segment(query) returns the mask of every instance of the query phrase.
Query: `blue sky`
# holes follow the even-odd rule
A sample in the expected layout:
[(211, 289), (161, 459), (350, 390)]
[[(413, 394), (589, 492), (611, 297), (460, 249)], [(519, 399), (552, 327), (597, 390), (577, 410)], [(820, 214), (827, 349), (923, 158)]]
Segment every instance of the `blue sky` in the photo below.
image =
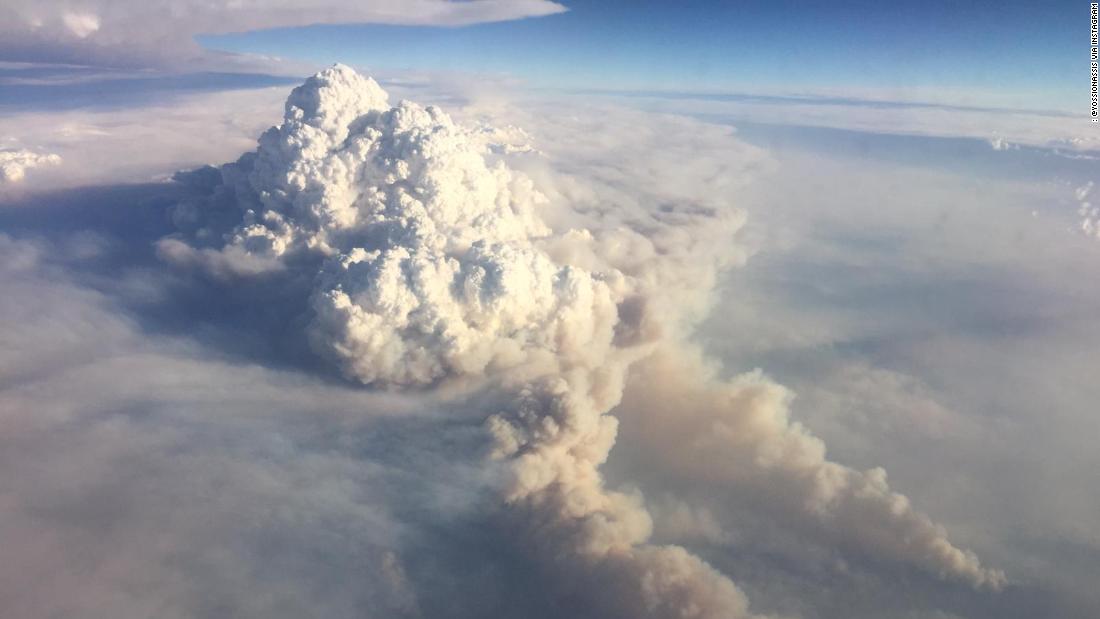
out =
[(539, 86), (557, 87), (775, 92), (843, 92), (912, 99), (934, 99), (961, 103), (1072, 110), (1087, 104), (1088, 4), (1083, 2), (948, 2), (888, 3), (857, 0), (836, 3), (780, 2), (644, 2), (567, 0), (568, 12), (547, 17), (455, 28), (372, 25), (310, 26), (199, 38), (204, 46), (223, 50), (268, 54), (323, 63), (343, 61), (378, 70), (453, 70), (512, 74)]

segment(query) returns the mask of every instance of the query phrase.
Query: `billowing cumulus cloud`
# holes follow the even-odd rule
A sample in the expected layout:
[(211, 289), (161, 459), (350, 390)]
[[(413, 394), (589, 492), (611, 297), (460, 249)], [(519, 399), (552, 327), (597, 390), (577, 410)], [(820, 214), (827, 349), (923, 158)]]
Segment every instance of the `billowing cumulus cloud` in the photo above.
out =
[(1080, 225), (1081, 229), (1086, 235), (1100, 237), (1100, 208), (1095, 207), (1089, 199), (1094, 187), (1094, 183), (1090, 181), (1086, 184), (1075, 189), (1074, 192), (1074, 197), (1078, 204), (1077, 212), (1081, 221)]
[(25, 178), (28, 169), (46, 165), (57, 165), (61, 163), (61, 157), (55, 154), (43, 154), (25, 149), (6, 149), (0, 151), (0, 183), (13, 183), (21, 181)]
[(200, 1), (171, 2), (160, 0), (142, 3), (140, 7), (109, 0), (47, 0), (33, 3), (6, 1), (0, 4), (0, 59), (101, 64), (115, 66), (181, 65), (201, 59), (205, 53), (194, 42), (195, 35), (229, 33), (261, 29), (319, 24), (360, 23), (453, 26), (510, 20), (556, 13), (566, 10), (559, 4), (546, 0), (372, 0), (350, 3), (323, 0), (259, 2)]
[[(627, 446), (646, 452), (654, 472), (691, 493), (671, 500), (676, 511), (704, 515), (711, 531), (738, 509), (754, 510), (797, 535), (812, 535), (845, 551), (979, 587), (1000, 588), (1005, 578), (950, 542), (944, 530), (888, 486), (883, 469), (857, 471), (826, 460), (823, 443), (789, 418), (787, 390), (757, 374), (719, 381), (688, 338), (710, 306), (716, 275), (745, 256), (734, 240), (745, 219), (730, 203), (729, 178), (741, 179), (768, 162), (760, 152), (739, 144), (728, 131), (711, 138), (732, 147), (724, 159), (684, 161), (676, 136), (639, 123), (622, 144), (609, 145), (568, 115), (547, 121), (576, 130), (561, 141), (525, 147), (523, 132), (457, 124), (441, 109), (402, 102), (392, 106), (376, 83), (339, 64), (307, 80), (288, 97), (283, 122), (262, 135), (258, 149), (219, 169), (199, 170), (180, 179), (205, 189), (207, 197), (179, 205), (172, 215), (181, 232), (158, 243), (161, 259), (226, 284), (280, 287), (287, 277), (302, 282), (303, 329), (314, 351), (350, 379), (369, 386), (430, 395), (444, 407), (480, 416), (489, 447), (483, 463), (502, 513), (499, 534), (545, 577), (548, 595), (600, 617), (752, 617), (746, 597), (730, 579), (684, 547), (652, 542), (654, 524), (644, 494), (646, 473), (639, 472), (640, 488), (610, 489), (602, 470), (621, 431)], [(688, 188), (678, 191), (661, 177), (671, 169)], [(663, 126), (666, 131), (693, 131), (691, 122)], [(740, 504), (706, 500), (709, 490)], [(707, 152), (705, 140), (692, 142), (695, 153)], [(553, 159), (565, 147), (572, 159)]]
[[(455, 125), (441, 110), (404, 102), (391, 110), (380, 87), (343, 66), (315, 77), (290, 95), (285, 123), (263, 135), (259, 149), (222, 172), (236, 184), (219, 190), (233, 193), (246, 208), (245, 216), (220, 252), (226, 264), (279, 266), (293, 260), (326, 259), (312, 303), (316, 316), (312, 332), (320, 352), (336, 359), (348, 375), (365, 383), (425, 384), (449, 375), (481, 373), (489, 364), (513, 365), (527, 358), (589, 354), (591, 347), (610, 343), (615, 311), (610, 284), (578, 268), (558, 265), (532, 241), (550, 232), (534, 213), (543, 198), (525, 176), (513, 174), (502, 164), (488, 165), (484, 159), (485, 145), (476, 134)], [(187, 254), (175, 240), (162, 244), (163, 255), (180, 261)], [(213, 234), (209, 228), (199, 228), (199, 235)]]

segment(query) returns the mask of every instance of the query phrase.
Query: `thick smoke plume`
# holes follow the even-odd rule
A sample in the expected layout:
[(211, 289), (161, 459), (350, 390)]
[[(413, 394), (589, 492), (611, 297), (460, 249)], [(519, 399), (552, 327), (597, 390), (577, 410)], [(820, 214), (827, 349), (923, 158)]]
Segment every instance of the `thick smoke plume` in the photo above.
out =
[[(687, 337), (710, 306), (716, 275), (744, 257), (733, 240), (745, 217), (728, 204), (728, 192), (715, 192), (687, 203), (666, 199), (658, 187), (638, 187), (650, 198), (636, 201), (618, 186), (615, 170), (586, 165), (583, 145), (574, 161), (545, 163), (529, 148), (494, 148), (502, 132), (459, 125), (440, 109), (404, 102), (392, 106), (376, 83), (339, 64), (309, 79), (288, 97), (284, 122), (261, 136), (258, 149), (219, 169), (210, 199), (175, 211), (182, 235), (159, 243), (161, 257), (225, 280), (271, 277), (288, 270), (313, 274), (307, 330), (312, 347), (350, 379), (379, 388), (431, 390), (457, 403), (474, 393), (497, 393), (484, 421), (492, 447), (487, 466), (500, 473), (498, 486), (511, 542), (526, 550), (560, 597), (581, 601), (593, 616), (734, 618), (753, 616), (741, 591), (726, 577), (683, 547), (650, 543), (653, 523), (641, 492), (611, 490), (600, 475), (623, 424), (642, 424), (625, 432), (652, 452), (655, 465), (688, 485), (706, 485), (732, 497), (768, 488), (766, 509), (787, 514), (792, 527), (809, 522), (838, 545), (977, 586), (999, 587), (1004, 578), (949, 542), (944, 531), (888, 487), (881, 469), (861, 473), (826, 460), (822, 443), (789, 418), (787, 392), (756, 374), (719, 382)], [(685, 165), (659, 152), (644, 152), (638, 165)], [(531, 175), (510, 168), (500, 153), (524, 153)]]

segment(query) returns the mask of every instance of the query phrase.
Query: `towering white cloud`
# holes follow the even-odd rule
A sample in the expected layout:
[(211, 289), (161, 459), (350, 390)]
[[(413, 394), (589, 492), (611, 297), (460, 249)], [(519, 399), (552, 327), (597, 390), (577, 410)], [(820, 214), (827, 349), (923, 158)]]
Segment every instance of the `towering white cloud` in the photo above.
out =
[[(508, 532), (554, 580), (549, 586), (608, 617), (752, 617), (745, 597), (729, 579), (683, 548), (650, 543), (653, 524), (639, 492), (607, 489), (600, 471), (618, 435), (617, 406), (627, 423), (641, 419), (661, 430), (645, 438), (659, 465), (691, 482), (709, 483), (723, 491), (775, 485), (769, 509), (792, 512), (794, 522), (815, 518), (838, 544), (976, 585), (999, 586), (1004, 578), (948, 542), (943, 531), (889, 488), (879, 470), (861, 473), (825, 460), (822, 443), (788, 420), (783, 388), (752, 376), (728, 385), (709, 379), (686, 336), (708, 307), (717, 272), (744, 256), (732, 240), (744, 216), (730, 205), (724, 175), (707, 166), (684, 175), (706, 189), (684, 201), (656, 182), (624, 186), (621, 168), (587, 165), (584, 148), (599, 149), (599, 139), (574, 147), (575, 160), (548, 164), (529, 148), (490, 148), (501, 132), (465, 128), (439, 109), (403, 102), (391, 107), (378, 85), (339, 64), (307, 80), (288, 99), (283, 123), (263, 134), (257, 150), (224, 167), (208, 201), (176, 210), (186, 234), (160, 243), (163, 258), (231, 279), (293, 270), (310, 276), (308, 329), (315, 350), (335, 363), (349, 378), (378, 387), (428, 389), (458, 407), (490, 401), (484, 416)], [(621, 144), (623, 166), (690, 168), (674, 150), (653, 149), (648, 127), (633, 127), (646, 149)], [(527, 152), (529, 175), (508, 167), (496, 152)], [(749, 156), (741, 168), (760, 165)], [(710, 463), (697, 463), (693, 449)]]

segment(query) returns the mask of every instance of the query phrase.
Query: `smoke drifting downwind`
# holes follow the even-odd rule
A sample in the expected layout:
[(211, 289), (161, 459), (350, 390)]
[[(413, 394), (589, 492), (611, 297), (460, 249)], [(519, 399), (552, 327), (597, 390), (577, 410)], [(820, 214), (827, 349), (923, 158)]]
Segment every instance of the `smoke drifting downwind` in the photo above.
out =
[[(557, 595), (582, 601), (593, 617), (724, 618), (753, 617), (745, 597), (732, 581), (683, 547), (650, 543), (653, 524), (640, 492), (610, 490), (600, 474), (623, 423), (625, 433), (652, 453), (653, 464), (689, 486), (705, 485), (723, 496), (767, 488), (761, 509), (787, 513), (794, 526), (810, 522), (838, 545), (976, 586), (1001, 587), (1005, 577), (949, 542), (944, 531), (889, 488), (880, 468), (860, 473), (825, 459), (824, 445), (789, 418), (787, 391), (757, 374), (719, 381), (688, 336), (711, 304), (719, 271), (745, 258), (734, 239), (745, 217), (730, 205), (723, 174), (705, 179), (715, 189), (685, 202), (657, 187), (626, 187), (616, 169), (588, 164), (583, 153), (601, 149), (597, 138), (576, 147), (573, 161), (546, 160), (529, 148), (492, 148), (500, 132), (460, 125), (439, 109), (404, 101), (392, 106), (376, 83), (339, 64), (310, 78), (289, 96), (283, 123), (261, 136), (258, 149), (219, 169), (207, 200), (176, 209), (181, 235), (159, 242), (160, 257), (184, 268), (197, 268), (227, 282), (290, 270), (313, 274), (307, 330), (312, 347), (351, 380), (382, 389), (428, 390), (463, 407), (474, 392), (495, 392), (506, 404), (483, 413), (492, 450), (485, 463), (499, 478), (499, 497), (509, 524), (501, 532), (526, 551)], [(621, 145), (625, 165), (690, 167), (670, 153), (633, 151)], [(507, 164), (501, 153), (518, 153), (526, 174)], [(759, 156), (749, 151), (737, 174), (760, 165)], [(721, 522), (721, 505), (709, 506)]]

